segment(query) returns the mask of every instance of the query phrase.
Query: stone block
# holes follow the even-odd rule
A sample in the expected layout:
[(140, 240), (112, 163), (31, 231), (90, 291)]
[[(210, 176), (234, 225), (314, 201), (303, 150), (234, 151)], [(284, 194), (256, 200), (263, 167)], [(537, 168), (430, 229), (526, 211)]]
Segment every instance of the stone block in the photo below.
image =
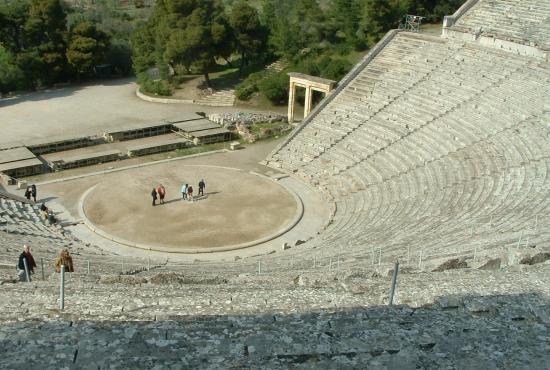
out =
[(493, 258), (495, 259), (490, 259), (481, 263), (477, 268), (481, 270), (499, 270), (501, 267), (501, 258)]
[(527, 256), (523, 258), (520, 260), (520, 264), (532, 265), (542, 263), (550, 259), (550, 253), (548, 252), (541, 252), (531, 256)]
[(454, 309), (458, 308), (463, 305), (463, 297), (457, 296), (446, 296), (442, 297), (439, 297), (435, 299), (435, 303), (442, 309)]
[(468, 267), (466, 261), (462, 259), (454, 258), (455, 259), (448, 260), (443, 263), (433, 270), (431, 271), (434, 272), (440, 272), (448, 270), (457, 269), (461, 269), (466, 268)]

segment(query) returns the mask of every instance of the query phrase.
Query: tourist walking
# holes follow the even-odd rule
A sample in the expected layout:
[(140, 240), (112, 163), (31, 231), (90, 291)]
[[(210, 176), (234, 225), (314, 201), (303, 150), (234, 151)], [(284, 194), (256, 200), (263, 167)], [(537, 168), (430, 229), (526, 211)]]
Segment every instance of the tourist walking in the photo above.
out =
[(189, 185), (187, 189), (188, 202), (189, 201), (193, 202), (193, 189), (192, 185)]
[(62, 272), (61, 271), (61, 265), (65, 266), (65, 272), (74, 272), (74, 268), (72, 258), (69, 253), (68, 249), (64, 249), (60, 254), (60, 256), (56, 259), (55, 266), (55, 271), (58, 273)]
[(34, 272), (34, 268), (37, 267), (34, 259), (30, 251), (30, 247), (24, 244), (23, 251), (19, 257), (17, 268), (18, 267), (19, 281), (27, 281), (27, 275), (25, 269), (25, 261), (27, 266), (30, 281), (30, 275)]
[(198, 185), (199, 189), (198, 194), (198, 196), (204, 195), (204, 190), (206, 185), (205, 184), (204, 179), (201, 179)]
[(31, 199), (32, 191), (31, 193), (31, 188), (29, 187), (27, 187), (24, 195), (27, 200), (30, 200)]
[(164, 186), (161, 184), (159, 184), (156, 190), (159, 196), (159, 204), (164, 204), (164, 199), (166, 194), (166, 190)]
[(33, 198), (34, 202), (36, 202), (37, 190), (36, 185), (34, 184), (32, 184), (31, 189), (31, 194)]
[(186, 200), (187, 198), (187, 192), (188, 184), (183, 184), (181, 188), (182, 198), (182, 200)]
[(152, 206), (155, 206), (156, 204), (157, 196), (157, 192), (155, 188), (154, 187), (151, 193), (152, 199)]

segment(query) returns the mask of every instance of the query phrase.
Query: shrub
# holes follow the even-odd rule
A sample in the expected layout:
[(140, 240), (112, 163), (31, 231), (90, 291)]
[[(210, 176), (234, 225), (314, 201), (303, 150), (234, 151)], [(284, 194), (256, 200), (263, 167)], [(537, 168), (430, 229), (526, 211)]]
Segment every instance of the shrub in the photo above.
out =
[(140, 86), (142, 92), (155, 95), (168, 96), (172, 95), (172, 89), (170, 83), (165, 80), (157, 80), (153, 81), (148, 78), (146, 73), (139, 73), (138, 76), (138, 82)]
[(244, 101), (249, 100), (252, 94), (258, 91), (258, 88), (256, 84), (248, 84), (242, 83), (238, 85), (237, 85), (235, 90), (235, 94), (238, 99)]
[(258, 91), (258, 84), (265, 75), (265, 73), (259, 72), (257, 73), (253, 73), (248, 76), (244, 81), (236, 86), (235, 93), (236, 97), (241, 100), (249, 100), (252, 94)]
[(321, 74), (322, 77), (338, 81), (345, 76), (348, 71), (352, 68), (352, 64), (348, 60), (339, 58), (336, 58), (329, 61), (331, 62), (326, 63), (323, 68)]
[(260, 92), (266, 96), (269, 100), (275, 104), (285, 104), (288, 98), (288, 94), (289, 78), (286, 73), (282, 72), (280, 73), (276, 73), (270, 74), (263, 79), (259, 84), (259, 88)]
[(320, 72), (319, 66), (317, 62), (314, 58), (307, 58), (302, 60), (292, 68), (292, 70), (309, 75), (315, 76), (319, 76), (321, 71)]
[(150, 81), (149, 79), (143, 87), (145, 91), (151, 94), (159, 95), (164, 96), (168, 96), (172, 95), (172, 90), (171, 86), (166, 80)]

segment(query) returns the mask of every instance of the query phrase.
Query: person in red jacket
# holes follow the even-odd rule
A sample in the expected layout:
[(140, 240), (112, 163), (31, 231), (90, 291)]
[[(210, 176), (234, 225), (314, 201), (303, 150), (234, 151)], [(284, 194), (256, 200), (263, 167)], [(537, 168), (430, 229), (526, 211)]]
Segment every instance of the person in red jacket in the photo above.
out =
[(25, 261), (27, 266), (30, 281), (30, 275), (34, 272), (34, 268), (37, 267), (34, 259), (30, 251), (30, 247), (28, 245), (24, 245), (24, 249), (19, 257), (18, 266), (18, 273), (20, 281), (27, 281), (27, 278), (25, 268)]
[(164, 204), (164, 199), (166, 194), (166, 190), (164, 186), (161, 184), (159, 184), (156, 190), (159, 196), (159, 204)]
[(191, 202), (193, 202), (193, 189), (192, 185), (189, 185), (187, 189), (188, 200)]

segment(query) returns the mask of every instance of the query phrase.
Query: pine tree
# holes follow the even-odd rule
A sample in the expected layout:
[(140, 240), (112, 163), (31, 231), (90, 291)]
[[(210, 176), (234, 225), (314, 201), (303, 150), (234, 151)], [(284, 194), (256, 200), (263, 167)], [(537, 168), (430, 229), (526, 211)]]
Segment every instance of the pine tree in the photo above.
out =
[(60, 80), (67, 68), (67, 61), (65, 56), (66, 46), (66, 14), (59, 0), (34, 0), (30, 5), (28, 17), (24, 27), (26, 48), (20, 57), (25, 71), (30, 71), (34, 84), (49, 83)]
[(80, 80), (80, 75), (91, 73), (96, 65), (102, 61), (109, 46), (109, 36), (102, 31), (97, 29), (96, 25), (88, 21), (84, 21), (77, 24), (71, 29), (68, 48), (66, 53), (69, 64), (74, 67), (77, 73), (77, 80)]
[(266, 48), (267, 31), (265, 27), (260, 23), (260, 19), (257, 10), (246, 3), (245, 1), (241, 0), (233, 6), (229, 20), (234, 36), (236, 49), (241, 54), (241, 61), (240, 72), (249, 62), (250, 57), (257, 55)]

